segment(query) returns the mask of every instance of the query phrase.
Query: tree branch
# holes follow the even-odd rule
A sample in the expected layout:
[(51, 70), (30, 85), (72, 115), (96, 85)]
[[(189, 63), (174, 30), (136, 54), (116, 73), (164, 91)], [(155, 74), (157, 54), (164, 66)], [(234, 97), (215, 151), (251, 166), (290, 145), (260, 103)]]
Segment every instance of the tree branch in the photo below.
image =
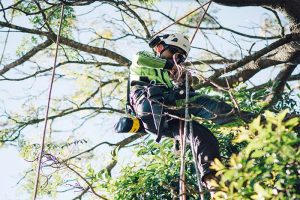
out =
[[(290, 34), (287, 34), (285, 37), (278, 40), (266, 47), (258, 51), (251, 55), (245, 57), (241, 60), (232, 64), (231, 64), (224, 68), (221, 68), (215, 71), (215, 73), (208, 78), (208, 81), (214, 81), (220, 76), (224, 74), (235, 70), (239, 68), (252, 61), (254, 61), (258, 59), (264, 55), (283, 45), (284, 45), (292, 41), (299, 41), (300, 39), (300, 33), (294, 33)], [(203, 84), (198, 85), (200, 86), (195, 87), (195, 89), (199, 89)], [(293, 54), (296, 52), (290, 52), (289, 53)], [(290, 60), (286, 60), (287, 63)]]
[[(64, 61), (66, 62), (62, 62), (56, 65), (56, 68), (58, 68), (62, 66), (62, 65), (69, 64), (75, 64), (90, 65), (94, 65), (101, 66), (105, 65), (114, 66), (123, 66), (117, 63), (104, 62), (88, 61)], [(18, 78), (10, 78), (2, 76), (3, 78), (4, 79), (0, 79), (0, 81), (22, 81), (33, 77), (37, 77), (37, 75), (50, 71), (54, 68), (52, 67), (44, 69), (40, 70), (39, 70), (32, 74), (24, 77)]]
[(83, 180), (89, 187), (92, 191), (93, 193), (94, 194), (101, 199), (108, 200), (108, 199), (98, 194), (94, 189), (94, 188), (91, 183), (78, 172), (68, 165), (66, 163), (65, 166), (73, 172)]
[(72, 199), (73, 200), (81, 200), (84, 194), (86, 194), (90, 188), (88, 185), (80, 194)]
[(17, 60), (11, 63), (4, 66), (0, 71), (0, 75), (2, 75), (11, 69), (17, 66), (22, 64), (28, 60), (30, 58), (40, 51), (50, 46), (53, 42), (50, 40), (46, 40), (46, 41), (38, 45), (28, 52), (23, 56)]
[(274, 14), (278, 24), (280, 26), (281, 32), (281, 37), (284, 37), (285, 33), (285, 31), (284, 26), (283, 26), (280, 18), (277, 12), (274, 10), (270, 8), (266, 7), (263, 7), (266, 9), (270, 11)]
[[(267, 37), (252, 35), (248, 35), (250, 34), (240, 32), (229, 28), (222, 25), (214, 18), (211, 15), (207, 14), (207, 16), (211, 18), (218, 26), (212, 27), (200, 27), (201, 30), (224, 30), (241, 36), (250, 38), (255, 39), (259, 39), (266, 40), (277, 39), (281, 37), (279, 36), (273, 36)], [(150, 8), (137, 5), (132, 5), (138, 8), (153, 12), (159, 13), (160, 14), (173, 22), (177, 21), (176, 20), (168, 15), (159, 10), (153, 9)], [(197, 26), (188, 24), (187, 23), (177, 22), (178, 25), (189, 28), (197, 28)]]
[(275, 103), (276, 103), (279, 98), (281, 94), (284, 90), (285, 85), (288, 79), (296, 68), (298, 66), (296, 65), (290, 64), (286, 64), (285, 66), (280, 72), (275, 79), (275, 82), (274, 82), (271, 94), (267, 96), (265, 102), (267, 105), (262, 109), (264, 110), (269, 108)]
[(120, 2), (122, 6), (123, 6), (130, 11), (133, 15), (139, 22), (142, 26), (146, 34), (146, 38), (150, 39), (151, 37), (151, 35), (148, 29), (146, 24), (145, 24), (144, 20), (142, 20), (139, 14), (138, 14), (125, 3), (127, 2), (122, 1), (117, 3), (119, 4)]
[(48, 32), (41, 31), (36, 29), (31, 29), (24, 27), (19, 26), (9, 23), (1, 21), (0, 22), (0, 26), (10, 28), (21, 31), (21, 32), (34, 34), (42, 36), (47, 36), (48, 34)]
[[(85, 52), (110, 58), (111, 59), (116, 61), (121, 64), (125, 66), (130, 66), (131, 62), (130, 60), (125, 57), (110, 50), (105, 48), (94, 47), (89, 45), (83, 44), (67, 38), (61, 37), (60, 43), (68, 46)], [(57, 36), (53, 36), (52, 34), (51, 38), (55, 38)]]
[(129, 144), (138, 139), (146, 135), (146, 133), (137, 133), (128, 137), (117, 143), (113, 144), (114, 143), (104, 142), (98, 143), (98, 144), (80, 153), (70, 157), (62, 162), (66, 162), (77, 157), (90, 152), (94, 150), (98, 147), (104, 144), (106, 144), (110, 146), (114, 146), (119, 147), (119, 149), (124, 147), (128, 144)]
[[(70, 39), (64, 37), (60, 37), (60, 43), (79, 50), (82, 51), (93, 54), (102, 56), (107, 57), (118, 62), (119, 63), (125, 66), (130, 66), (131, 62), (130, 60), (119, 54), (115, 53), (115, 52), (105, 48), (94, 47), (89, 45), (83, 44)], [(0, 26), (7, 27), (9, 27), (13, 29), (19, 30), (23, 32), (45, 36), (49, 39), (53, 41), (55, 41), (57, 36), (54, 34), (47, 32), (40, 31), (35, 29), (30, 29), (23, 27), (0, 21)]]
[(213, 2), (223, 5), (228, 6), (240, 7), (249, 6), (279, 6), (282, 1), (280, 0), (213, 0)]
[[(246, 90), (253, 91), (255, 91), (268, 87), (268, 88), (271, 87), (270, 84), (271, 86), (270, 82), (275, 82), (275, 80), (269, 80), (268, 82), (263, 84), (252, 87)], [(289, 77), (287, 81), (300, 81), (300, 73), (294, 75), (292, 75)]]
[(290, 22), (290, 28), (292, 32), (300, 32), (300, 1), (298, 0), (213, 0), (213, 2), (223, 5), (228, 6), (242, 7), (243, 6), (255, 6), (270, 7), (274, 9), (277, 9), (285, 13)]
[[(15, 120), (15, 123), (17, 124), (15, 128), (1, 130), (1, 132), (6, 133), (11, 135), (7, 137), (11, 137), (14, 136), (14, 138), (12, 139), (3, 139), (3, 137), (0, 138), (0, 142), (6, 142), (11, 141), (9, 142), (16, 140), (20, 135), (21, 130), (30, 125), (37, 124), (45, 120), (43, 119), (45, 118), (38, 118), (36, 119), (32, 119), (24, 122)], [(62, 117), (77, 112), (85, 110), (91, 110), (99, 112), (102, 111), (107, 111), (120, 113), (124, 114), (124, 111), (119, 110), (117, 109), (106, 107), (79, 107), (81, 108), (71, 109), (73, 108), (68, 108), (55, 115), (49, 116), (49, 120), (50, 120)], [(14, 120), (14, 119), (9, 116), (10, 119), (13, 120)], [(17, 135), (15, 136), (13, 135), (17, 133)]]
[[(236, 85), (241, 82), (245, 82), (251, 78), (257, 73), (262, 70), (268, 68), (268, 67), (280, 64), (285, 63), (285, 61), (272, 60), (272, 59), (265, 58), (261, 58), (254, 62), (254, 61), (251, 62), (244, 67), (244, 68), (237, 72), (233, 75), (228, 76), (224, 77), (221, 77), (215, 80), (214, 82), (221, 86), (225, 87), (227, 86), (232, 87), (235, 85)], [(208, 83), (204, 84), (207, 85), (208, 85)], [(228, 80), (228, 84), (227, 82)]]

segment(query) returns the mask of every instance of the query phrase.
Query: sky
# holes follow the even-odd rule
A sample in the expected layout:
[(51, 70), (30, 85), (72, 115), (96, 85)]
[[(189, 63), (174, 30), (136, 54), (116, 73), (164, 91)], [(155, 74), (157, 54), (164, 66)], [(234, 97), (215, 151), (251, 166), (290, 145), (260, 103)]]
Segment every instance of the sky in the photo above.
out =
[[(18, 180), (24, 175), (24, 171), (30, 166), (19, 155), (18, 149), (14, 147), (1, 147), (0, 152), (0, 200), (8, 200), (29, 199), (28, 194), (22, 191), (20, 186), (16, 185)], [(261, 24), (265, 17), (263, 13), (267, 12), (263, 9), (250, 7), (244, 8), (233, 8), (221, 6), (213, 4), (210, 10), (218, 10), (216, 15), (222, 24), (233, 29), (246, 30), (245, 26)], [(32, 82), (27, 82), (27, 85), (22, 82), (10, 82), (8, 83), (0, 82), (0, 108), (6, 107), (8, 109), (22, 109), (22, 105), (19, 104), (19, 100), (11, 97), (18, 93), (20, 98), (27, 95), (23, 93), (24, 88), (29, 88), (34, 85), (31, 91), (34, 95), (40, 88), (47, 86), (49, 80), (46, 77), (42, 85), (36, 85)], [(85, 125), (83, 130), (90, 129), (94, 130), (86, 132), (90, 132), (84, 135), (84, 138), (88, 138), (90, 146), (100, 141), (104, 141), (108, 138), (113, 141), (117, 141), (129, 135), (115, 135), (112, 139), (111, 134), (111, 130), (115, 122), (119, 116), (103, 116), (103, 122), (97, 122), (93, 121)], [(15, 58), (15, 53), (22, 40), (21, 34), (12, 32), (9, 36), (8, 41), (8, 45), (5, 52), (5, 58)], [(177, 12), (180, 17), (187, 12), (181, 8), (187, 4), (183, 1), (176, 1), (176, 3), (171, 3), (171, 1), (163, 1), (157, 4), (157, 7), (166, 11), (171, 8)], [(58, 97), (63, 94), (65, 90), (72, 90), (76, 86), (67, 83), (63, 86), (53, 85), (56, 89), (54, 95)], [(142, 49), (147, 49), (148, 47), (144, 45), (141, 47), (136, 46), (130, 47), (123, 45), (127, 58), (131, 58), (132, 54)], [(100, 12), (106, 12), (114, 16), (114, 12), (109, 7), (104, 8), (98, 8), (92, 12), (90, 16), (98, 17)], [(27, 137), (36, 136), (36, 134), (42, 134), (41, 128), (32, 127), (29, 131)], [(219, 39), (215, 39), (214, 42), (221, 46), (224, 52), (228, 51), (232, 48)], [(89, 26), (89, 19), (85, 19), (84, 17), (80, 17), (77, 24), (82, 27)], [(4, 40), (6, 36), (6, 32), (0, 32), (0, 53), (3, 49)], [(257, 75), (254, 80), (259, 80), (264, 77), (266, 73), (271, 73), (276, 74), (276, 71), (265, 71)], [(202, 45), (203, 37), (199, 31), (194, 45)], [(12, 22), (24, 26), (28, 24), (22, 18), (17, 21)], [(66, 136), (55, 134), (55, 140), (65, 140)], [(131, 154), (130, 150), (126, 150), (122, 152), (120, 157), (125, 157)], [(69, 199), (75, 195), (70, 196), (63, 194), (56, 199)], [(46, 98), (44, 97), (39, 100), (41, 104), (46, 104)], [(79, 36), (79, 41), (85, 41), (85, 34)], [(77, 9), (78, 14), (87, 12), (81, 8)], [(107, 151), (106, 147), (97, 149), (98, 152)], [(71, 123), (77, 123), (69, 119), (65, 119)], [(34, 139), (38, 141), (39, 137), (31, 137)], [(260, 48), (263, 44), (259, 44), (256, 48)], [(78, 138), (82, 138), (83, 136), (77, 135)], [(300, 71), (298, 66), (296, 73)], [(64, 126), (62, 123), (57, 126)], [(3, 20), (2, 16), (0, 16), (0, 20)], [(95, 162), (94, 165), (100, 165)], [(209, 44), (203, 43), (204, 46)], [(101, 23), (101, 18), (98, 22)], [(10, 61), (5, 60), (6, 63)], [(16, 73), (12, 71), (11, 74)], [(97, 135), (94, 134), (96, 131)]]

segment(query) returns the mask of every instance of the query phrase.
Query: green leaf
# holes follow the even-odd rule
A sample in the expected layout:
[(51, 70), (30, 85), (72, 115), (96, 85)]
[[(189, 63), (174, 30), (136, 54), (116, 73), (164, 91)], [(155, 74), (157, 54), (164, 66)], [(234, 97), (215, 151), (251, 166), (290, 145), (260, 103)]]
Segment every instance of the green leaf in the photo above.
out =
[(277, 116), (277, 120), (280, 122), (284, 119), (289, 110), (287, 109), (283, 110), (285, 111), (280, 112)]
[(293, 127), (297, 126), (300, 122), (300, 118), (295, 118), (297, 117), (291, 119), (286, 122), (285, 121), (285, 125), (289, 127)]
[(251, 154), (252, 159), (253, 158), (257, 158), (261, 157), (265, 155), (265, 152), (264, 152), (260, 150), (255, 150), (257, 151), (253, 151), (255, 152)]
[(267, 193), (263, 187), (258, 183), (255, 183), (254, 186), (254, 191), (258, 194), (259, 198), (260, 196), (263, 197), (267, 195)]

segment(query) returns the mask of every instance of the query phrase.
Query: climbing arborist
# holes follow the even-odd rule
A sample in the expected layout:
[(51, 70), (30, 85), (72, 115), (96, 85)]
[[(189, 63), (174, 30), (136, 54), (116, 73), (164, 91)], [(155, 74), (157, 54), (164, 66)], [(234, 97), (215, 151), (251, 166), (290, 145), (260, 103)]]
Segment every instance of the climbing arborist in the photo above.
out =
[[(131, 107), (137, 118), (131, 121), (128, 129), (132, 130), (131, 125), (141, 123), (141, 125), (135, 126), (137, 131), (144, 131), (151, 133), (157, 134), (157, 143), (164, 136), (174, 138), (179, 137), (179, 128), (180, 120), (184, 120), (184, 100), (186, 96), (184, 87), (185, 73), (189, 73), (184, 69), (178, 69), (179, 64), (184, 62), (190, 50), (190, 43), (187, 37), (181, 34), (167, 34), (155, 37), (150, 40), (149, 45), (154, 51), (156, 55), (150, 52), (143, 51), (136, 54), (130, 67), (130, 101)], [(209, 168), (213, 160), (220, 157), (218, 142), (212, 133), (205, 127), (197, 122), (192, 121), (193, 133), (188, 135), (188, 139), (193, 141), (198, 161), (198, 167), (202, 176), (201, 180), (209, 189), (209, 180), (214, 177), (214, 172)], [(235, 117), (236, 111), (229, 105), (223, 102), (207, 96), (200, 95), (191, 88), (189, 95), (190, 100), (189, 105), (189, 113), (198, 117), (211, 120), (220, 124), (225, 123)]]

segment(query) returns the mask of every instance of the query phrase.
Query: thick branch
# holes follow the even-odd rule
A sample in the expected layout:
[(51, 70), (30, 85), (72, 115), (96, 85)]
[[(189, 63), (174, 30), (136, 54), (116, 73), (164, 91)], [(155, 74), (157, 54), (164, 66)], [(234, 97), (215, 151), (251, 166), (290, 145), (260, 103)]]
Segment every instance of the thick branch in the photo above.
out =
[(46, 41), (33, 48), (33, 49), (28, 52), (23, 56), (17, 60), (9, 64), (4, 66), (0, 71), (0, 75), (2, 75), (11, 69), (15, 67), (24, 63), (25, 62), (37, 53), (42, 50), (50, 46), (53, 42), (50, 40), (46, 40)]
[[(289, 34), (287, 35), (283, 38), (278, 40), (266, 47), (258, 51), (251, 55), (245, 57), (241, 60), (232, 64), (231, 64), (224, 68), (221, 68), (215, 71), (215, 73), (211, 76), (210, 76), (208, 80), (213, 81), (214, 81), (219, 77), (224, 74), (235, 70), (247, 64), (252, 61), (255, 61), (264, 55), (283, 45), (284, 45), (292, 41), (299, 41), (300, 39), (300, 34), (298, 33), (294, 33), (296, 34)], [(204, 85), (202, 84), (198, 86), (194, 89), (199, 89), (199, 88)], [(292, 54), (295, 52), (289, 52)], [(288, 61), (287, 59), (286, 63)]]
[(293, 32), (300, 32), (300, 1), (298, 0), (213, 0), (213, 2), (223, 5), (228, 6), (242, 7), (243, 6), (255, 6), (270, 7), (274, 9), (278, 9), (286, 14), (286, 15), (289, 20), (291, 25), (290, 28)]
[[(80, 43), (73, 40), (67, 38), (61, 37), (60, 43), (76, 49), (82, 51), (93, 54), (102, 56), (107, 57), (118, 62), (119, 63), (125, 66), (130, 66), (131, 62), (130, 60), (125, 57), (110, 50), (109, 49), (96, 47)], [(53, 39), (57, 37), (54, 35), (51, 36), (52, 40)]]
[(284, 68), (277, 76), (275, 80), (275, 82), (272, 89), (272, 93), (267, 97), (265, 101), (267, 105), (264, 109), (268, 108), (274, 104), (279, 98), (281, 94), (284, 90), (285, 85), (288, 79), (296, 68), (298, 66), (296, 65), (290, 65), (286, 64)]
[(46, 32), (35, 29), (31, 29), (24, 27), (19, 26), (9, 23), (1, 21), (0, 22), (0, 26), (9, 28), (21, 31), (22, 32), (34, 34), (43, 36), (47, 36), (49, 34)]
[(241, 82), (245, 82), (251, 78), (257, 73), (262, 70), (268, 68), (268, 67), (284, 63), (285, 61), (272, 60), (272, 59), (265, 58), (261, 58), (254, 62), (254, 61), (251, 62), (247, 65), (244, 68), (233, 75), (224, 77), (221, 77), (215, 80), (214, 82), (221, 86), (225, 87), (229, 86), (230, 87), (234, 87), (232, 86), (236, 85)]
[[(253, 91), (255, 91), (268, 87), (270, 87), (270, 82), (275, 82), (275, 80), (271, 80), (266, 83), (252, 87), (247, 90)], [(289, 77), (287, 81), (300, 81), (300, 73), (294, 75), (292, 75)]]
[(293, 75), (289, 77), (288, 81), (299, 81), (300, 79), (300, 73)]
[(249, 6), (278, 6), (281, 2), (281, 0), (213, 0), (213, 2), (223, 5), (228, 6), (240, 7)]
[[(63, 37), (60, 38), (60, 43), (79, 50), (82, 51), (93, 54), (102, 56), (107, 57), (118, 62), (119, 63), (125, 66), (129, 66), (132, 62), (128, 59), (119, 54), (115, 53), (115, 52), (105, 48), (94, 47), (89, 45), (83, 44), (67, 38)], [(50, 40), (55, 41), (57, 36), (48, 32), (45, 32), (34, 29), (29, 29), (24, 27), (18, 26), (4, 22), (0, 21), (0, 26), (6, 27), (18, 30), (23, 32), (45, 36), (50, 39)]]

